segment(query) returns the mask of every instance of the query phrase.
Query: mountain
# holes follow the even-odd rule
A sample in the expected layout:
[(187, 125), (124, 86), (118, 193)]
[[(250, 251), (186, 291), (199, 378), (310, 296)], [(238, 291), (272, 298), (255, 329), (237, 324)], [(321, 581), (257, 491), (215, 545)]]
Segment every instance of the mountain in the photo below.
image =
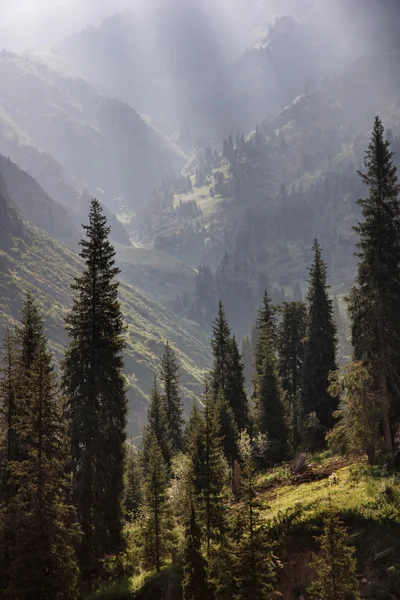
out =
[(222, 299), (230, 321), (238, 336), (249, 333), (264, 290), (268, 288), (276, 304), (297, 297), (307, 289), (308, 270), (312, 257), (310, 251), (314, 238), (318, 237), (326, 258), (334, 293), (346, 294), (354, 281), (356, 236), (352, 228), (360, 216), (356, 201), (366, 193), (357, 172), (362, 166), (377, 108), (389, 132), (397, 161), (400, 166), (400, 106), (399, 102), (400, 80), (398, 69), (400, 52), (378, 52), (355, 60), (340, 74), (329, 78), (316, 89), (300, 95), (275, 116), (262, 122), (250, 135), (226, 139), (219, 155), (206, 147), (198, 148), (195, 158), (188, 168), (194, 191), (171, 190), (174, 208), (158, 203), (136, 216), (127, 227), (133, 239), (141, 239), (143, 243), (170, 252), (194, 266), (201, 265), (194, 290), (194, 303), (177, 301), (180, 310), (206, 327), (210, 326), (218, 300)]
[(33, 224), (37, 226), (67, 245), (71, 247), (77, 247), (80, 237), (80, 233), (74, 218), (65, 208), (52, 200), (39, 185), (35, 179), (22, 170), (8, 159), (0, 155), (0, 175), (2, 176), (10, 198), (13, 204), (23, 216)]
[[(113, 199), (118, 198), (117, 204), (132, 208), (148, 200), (156, 183), (184, 165), (184, 156), (174, 145), (144, 122), (134, 109), (119, 100), (102, 97), (83, 81), (71, 79), (43, 65), (30, 57), (23, 57), (3, 51), (0, 55), (0, 76), (2, 83), (0, 94), (0, 152), (14, 160), (35, 177), (39, 170), (44, 180), (46, 171), (56, 167), (58, 173), (54, 178), (61, 177), (63, 199), (74, 188), (80, 193), (86, 189), (91, 196), (102, 194), (104, 203), (113, 207)], [(21, 154), (25, 156), (23, 165), (19, 158)], [(52, 183), (53, 189), (55, 185), (53, 176)]]
[[(71, 304), (71, 283), (80, 270), (82, 265), (77, 254), (40, 229), (23, 220), (4, 197), (5, 185), (0, 183), (0, 339), (4, 334), (6, 325), (19, 318), (23, 295), (28, 290), (39, 300), (44, 313), (46, 330), (57, 359), (61, 359), (66, 341), (63, 320)], [(130, 420), (129, 431), (135, 435), (140, 432), (146, 410), (147, 398), (165, 341), (169, 339), (177, 354), (181, 369), (182, 391), (188, 409), (190, 399), (199, 394), (202, 386), (203, 371), (210, 363), (209, 343), (207, 337), (197, 325), (178, 316), (126, 283), (122, 283), (120, 295), (125, 319), (128, 328), (127, 335), (128, 346), (125, 357), (125, 373), (129, 383)]]
[[(338, 8), (333, 9), (331, 4), (312, 1), (263, 3), (256, 0), (250, 3), (238, 0), (233, 3), (222, 0), (212, 4), (208, 1), (170, 0), (162, 4), (150, 1), (146, 10), (119, 13), (108, 18), (99, 26), (91, 26), (55, 45), (45, 58), (60, 69), (83, 78), (104, 94), (117, 96), (148, 116), (167, 136), (179, 132), (178, 139), (184, 149), (188, 151), (199, 133), (205, 133), (215, 144), (218, 138), (238, 129), (248, 132), (269, 114), (273, 114), (303, 91), (306, 85), (315, 86), (326, 76), (338, 71), (359, 52), (360, 44), (354, 42), (356, 15), (352, 13), (352, 19), (347, 25)], [(365, 22), (370, 23), (374, 16), (368, 13)], [(345, 35), (336, 35), (345, 26)]]

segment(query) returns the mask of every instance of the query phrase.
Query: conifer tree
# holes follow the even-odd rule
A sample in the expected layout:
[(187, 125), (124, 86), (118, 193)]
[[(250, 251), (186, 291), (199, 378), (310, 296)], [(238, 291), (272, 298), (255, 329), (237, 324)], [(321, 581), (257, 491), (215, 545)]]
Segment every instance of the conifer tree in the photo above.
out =
[[(15, 427), (22, 450), (23, 460), (11, 462), (11, 480), (16, 492), (8, 516), (14, 537), (10, 555), (10, 564), (8, 588), (8, 597), (28, 600), (32, 598), (76, 600), (78, 577), (75, 550), (79, 537), (76, 515), (71, 503), (71, 485), (67, 470), (69, 459), (69, 449), (64, 403), (60, 396), (59, 388), (43, 331), (39, 326), (36, 331), (39, 344), (29, 358), (29, 377), (21, 383), (19, 394), (24, 403)], [(33, 306), (30, 299), (30, 311)]]
[(291, 438), (293, 448), (298, 448), (301, 441), (301, 424), (303, 412), (301, 406), (301, 391), (303, 378), (302, 373), (304, 359), (305, 343), (305, 339), (307, 327), (307, 311), (305, 305), (301, 302), (292, 302), (290, 303), (284, 303), (282, 309), (282, 319), (279, 331), (278, 349), (279, 357), (279, 372), (282, 382), (282, 386), (286, 396), (286, 401), (288, 408), (290, 422)]
[(278, 361), (276, 351), (277, 341), (276, 315), (267, 292), (265, 292), (262, 306), (257, 321), (257, 333), (258, 337), (256, 351), (254, 385), (254, 395), (256, 419), (260, 434), (267, 434), (269, 449), (267, 460), (274, 462), (285, 460), (288, 454), (288, 438), (289, 434), (283, 400), (283, 392), (278, 370)]
[(149, 407), (147, 415), (147, 422), (143, 436), (143, 445), (142, 450), (144, 466), (147, 464), (147, 444), (149, 436), (154, 433), (163, 455), (163, 459), (166, 465), (169, 467), (172, 455), (172, 448), (171, 435), (168, 423), (168, 419), (165, 404), (158, 389), (156, 377), (155, 376), (152, 388)]
[(208, 589), (207, 570), (207, 560), (202, 556), (201, 545), (201, 530), (196, 521), (194, 506), (192, 503), (190, 517), (190, 522), (187, 528), (185, 538), (185, 544), (183, 556), (183, 600), (206, 600), (210, 597)]
[(255, 399), (256, 403), (256, 415), (258, 427), (261, 434), (266, 434), (268, 442), (268, 453), (267, 462), (272, 463), (281, 462), (288, 458), (289, 450), (289, 431), (283, 397), (283, 392), (278, 371), (278, 362), (276, 356), (268, 345), (264, 351), (264, 360), (261, 372), (257, 381), (257, 391)]
[(334, 424), (333, 414), (337, 408), (339, 402), (328, 393), (329, 381), (329, 374), (336, 370), (336, 332), (333, 317), (333, 303), (329, 297), (327, 279), (327, 268), (322, 256), (322, 251), (316, 239), (313, 246), (314, 261), (310, 269), (308, 300), (309, 315), (303, 369), (302, 403), (305, 415), (315, 413), (322, 427), (328, 430), (332, 428)]
[(252, 342), (254, 346), (254, 378), (253, 385), (254, 395), (256, 394), (258, 381), (263, 370), (263, 365), (265, 358), (265, 353), (271, 354), (276, 354), (277, 342), (277, 318), (276, 311), (266, 290), (264, 293), (262, 306), (258, 314), (255, 330), (252, 336)]
[(69, 342), (63, 367), (63, 386), (68, 399), (71, 422), (72, 460), (74, 499), (83, 535), (80, 551), (80, 559), (85, 578), (90, 577), (99, 559), (107, 554), (118, 552), (123, 546), (123, 495), (125, 432), (127, 417), (127, 404), (123, 372), (124, 326), (118, 295), (118, 283), (116, 279), (120, 271), (115, 265), (115, 251), (109, 240), (110, 227), (98, 201), (92, 200), (89, 216), (89, 225), (85, 225), (86, 239), (81, 241), (81, 254), (85, 267), (83, 272), (75, 281), (72, 287), (75, 293), (72, 309), (66, 320)]
[(370, 144), (365, 157), (366, 174), (360, 173), (361, 178), (368, 188), (368, 197), (357, 201), (362, 210), (363, 220), (355, 229), (359, 236), (358, 251), (356, 255), (359, 260), (356, 282), (350, 296), (349, 311), (352, 321), (352, 342), (355, 360), (366, 362), (379, 398), (385, 451), (389, 453), (393, 450), (391, 423), (391, 413), (395, 414), (398, 420), (400, 412), (398, 401), (400, 350), (399, 342), (400, 330), (399, 304), (400, 298), (400, 221), (399, 194), (400, 188), (389, 142), (384, 139), (384, 129), (380, 119), (376, 118)]
[(168, 341), (167, 341), (161, 361), (160, 377), (163, 387), (163, 400), (165, 407), (171, 439), (172, 448), (172, 452), (175, 453), (182, 450), (183, 446), (183, 408), (182, 401), (179, 394), (179, 370), (175, 355)]
[(231, 333), (221, 301), (220, 300), (217, 316), (213, 324), (213, 335), (211, 343), (214, 360), (212, 375), (212, 387), (215, 398), (220, 390), (225, 394), (228, 381), (230, 374), (230, 358), (232, 345), (231, 342)]
[(353, 361), (343, 366), (331, 376), (330, 393), (334, 396), (340, 398), (339, 408), (335, 415), (337, 419), (336, 425), (328, 435), (329, 447), (333, 450), (347, 455), (351, 453), (367, 454), (370, 465), (375, 465), (376, 455), (380, 445), (380, 436), (379, 427), (380, 407), (376, 397), (377, 393), (373, 386), (372, 379), (364, 363)]
[(238, 517), (235, 525), (236, 553), (238, 597), (242, 600), (270, 600), (281, 596), (275, 592), (276, 584), (276, 562), (272, 549), (272, 545), (268, 537), (265, 527), (260, 518), (260, 511), (257, 504), (256, 491), (256, 473), (250, 438), (246, 432), (242, 432), (239, 443), (242, 466), (242, 482), (241, 489), (243, 500), (243, 510)]
[(16, 428), (18, 416), (16, 402), (16, 391), (18, 382), (16, 370), (17, 352), (15, 335), (7, 328), (3, 346), (0, 386), (0, 509), (0, 522), (4, 526), (0, 530), (3, 539), (0, 544), (0, 586), (5, 590), (7, 586), (7, 578), (10, 560), (10, 553), (12, 532), (10, 531), (9, 512), (15, 497), (15, 488), (11, 483), (11, 468), (18, 455)]
[(245, 384), (244, 367), (236, 339), (234, 335), (230, 342), (229, 367), (229, 375), (226, 384), (225, 397), (229, 406), (232, 409), (237, 428), (240, 431), (246, 429), (249, 423), (249, 412), (248, 401), (245, 389)]
[(346, 545), (347, 532), (343, 524), (335, 514), (331, 512), (325, 519), (323, 534), (320, 541), (321, 547), (321, 553), (313, 558), (312, 567), (316, 570), (317, 576), (316, 582), (309, 588), (310, 599), (315, 600), (359, 600), (360, 596), (359, 591), (359, 585), (356, 576), (356, 562), (354, 556), (354, 550)]
[(30, 372), (32, 364), (39, 347), (44, 342), (43, 323), (43, 319), (36, 302), (33, 296), (28, 292), (23, 301), (21, 321), (16, 329), (17, 342), (19, 347), (19, 379), (22, 386), (22, 378), (28, 376)]
[(149, 431), (147, 443), (147, 458), (144, 473), (144, 486), (143, 490), (144, 500), (144, 511), (142, 525), (142, 537), (144, 545), (144, 554), (146, 564), (160, 571), (164, 559), (169, 549), (169, 545), (173, 524), (167, 496), (168, 469), (163, 457), (161, 448), (153, 431)]
[(241, 351), (243, 364), (244, 368), (243, 372), (245, 380), (245, 388), (250, 389), (253, 376), (253, 360), (251, 342), (248, 337), (244, 337), (242, 341)]
[(189, 496), (192, 494), (197, 506), (200, 500), (201, 495), (203, 491), (205, 457), (204, 415), (202, 410), (201, 412), (197, 400), (193, 404), (186, 428), (185, 444), (190, 461), (190, 483), (192, 488), (189, 492)]
[(228, 480), (228, 466), (224, 456), (220, 435), (220, 428), (218, 406), (207, 384), (204, 396), (204, 409), (201, 414), (195, 406), (189, 419), (188, 438), (188, 451), (191, 463), (191, 479), (193, 486), (193, 497), (197, 511), (195, 511), (204, 527), (207, 546), (207, 553), (210, 554), (211, 544), (213, 540), (221, 540), (225, 525), (225, 511), (224, 504), (225, 490)]
[(218, 417), (220, 426), (219, 433), (224, 451), (224, 453), (229, 465), (232, 467), (235, 460), (238, 456), (238, 429), (235, 420), (234, 414), (223, 393), (219, 390), (216, 401), (218, 412)]

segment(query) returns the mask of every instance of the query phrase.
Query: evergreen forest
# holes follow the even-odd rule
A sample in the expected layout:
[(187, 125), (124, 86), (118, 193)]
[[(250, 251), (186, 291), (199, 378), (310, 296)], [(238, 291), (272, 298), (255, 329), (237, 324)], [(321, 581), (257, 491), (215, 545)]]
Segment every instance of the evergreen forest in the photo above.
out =
[(393, 0), (280, 0), (192, 0), (89, 2), (57, 6), (45, 0), (34, 9), (16, 1), (0, 11), (0, 111), (0, 600), (400, 600), (400, 80), (398, 76), (400, 8)]

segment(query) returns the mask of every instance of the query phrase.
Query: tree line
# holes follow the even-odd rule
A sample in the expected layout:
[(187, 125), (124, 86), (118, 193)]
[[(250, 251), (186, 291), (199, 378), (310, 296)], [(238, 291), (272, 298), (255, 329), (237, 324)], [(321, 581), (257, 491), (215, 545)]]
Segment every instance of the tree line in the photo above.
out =
[[(83, 586), (105, 576), (111, 556), (126, 559), (128, 531), (135, 531), (136, 560), (145, 568), (158, 572), (173, 562), (179, 566), (179, 582), (184, 600), (236, 598), (258, 600), (277, 598), (278, 561), (275, 543), (261, 514), (256, 491), (258, 472), (292, 458), (302, 451), (317, 451), (328, 444), (336, 451), (366, 453), (372, 465), (379, 454), (392, 455), (399, 417), (397, 394), (399, 362), (397, 302), (400, 289), (400, 217), (397, 175), (382, 124), (377, 117), (365, 162), (366, 172), (361, 175), (369, 190), (368, 198), (359, 201), (364, 218), (356, 228), (359, 236), (357, 278), (347, 301), (351, 320), (352, 360), (339, 369), (336, 360), (337, 334), (326, 266), (318, 240), (314, 241), (307, 302), (287, 302), (276, 308), (266, 291), (255, 326), (252, 353), (253, 378), (250, 394), (246, 386), (244, 363), (221, 302), (214, 322), (211, 343), (214, 364), (205, 377), (203, 397), (195, 402), (185, 422), (176, 355), (167, 341), (154, 382), (140, 448), (128, 444), (126, 434), (128, 412), (123, 365), (125, 330), (119, 299), (115, 251), (109, 241), (109, 228), (98, 201), (92, 202), (81, 253), (85, 268), (73, 284), (74, 300), (65, 322), (69, 340), (58, 377), (44, 331), (43, 317), (34, 298), (26, 295), (20, 323), (7, 333), (4, 343), (0, 395), (1, 427), (0, 532), (1, 588), (10, 600), (53, 599), (75, 600)], [(345, 546), (346, 530), (333, 513), (326, 518), (320, 554), (314, 561), (320, 579), (310, 587), (311, 598), (335, 598), (340, 585), (343, 598), (358, 598), (354, 556)], [(228, 500), (235, 496), (241, 510), (231, 510)]]

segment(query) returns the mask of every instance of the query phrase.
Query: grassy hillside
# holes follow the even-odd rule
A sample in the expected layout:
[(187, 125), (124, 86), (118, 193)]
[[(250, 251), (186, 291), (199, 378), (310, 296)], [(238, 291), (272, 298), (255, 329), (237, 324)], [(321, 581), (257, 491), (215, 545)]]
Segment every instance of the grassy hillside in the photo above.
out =
[[(58, 359), (62, 358), (64, 345), (66, 341), (63, 325), (63, 319), (71, 303), (70, 284), (81, 268), (81, 263), (76, 254), (39, 229), (20, 220), (14, 212), (2, 202), (3, 226), (7, 215), (7, 230), (3, 231), (0, 258), (0, 337), (2, 338), (6, 325), (19, 318), (23, 295), (28, 289), (38, 298), (44, 312), (46, 332), (50, 338), (51, 345)], [(191, 397), (201, 392), (202, 372), (209, 364), (210, 358), (208, 341), (200, 329), (192, 323), (178, 317), (155, 301), (139, 292), (131, 285), (123, 284), (121, 288), (121, 300), (128, 329), (128, 346), (125, 358), (125, 372), (129, 381), (130, 417), (130, 430), (133, 435), (140, 432), (145, 414), (148, 394), (150, 389), (154, 370), (158, 368), (158, 359), (163, 349), (163, 344), (168, 338), (176, 351), (181, 366), (182, 392), (188, 406)]]
[[(315, 576), (309, 565), (311, 555), (319, 550), (316, 539), (321, 534), (323, 517), (330, 510), (337, 512), (348, 528), (348, 543), (356, 548), (357, 574), (360, 581), (362, 597), (377, 600), (395, 600), (400, 595), (400, 511), (400, 480), (398, 474), (378, 467), (368, 467), (363, 460), (352, 458), (342, 459), (323, 454), (310, 458), (306, 471), (302, 475), (292, 476), (288, 468), (280, 467), (260, 476), (257, 483), (257, 496), (262, 508), (262, 516), (268, 524), (270, 537), (277, 542), (276, 553), (282, 564), (278, 574), (278, 588), (285, 600), (296, 600), (301, 597), (307, 599), (306, 589)], [(137, 600), (158, 598), (168, 590), (172, 600), (180, 600), (179, 592), (174, 592), (170, 582), (175, 580), (175, 574), (167, 570), (157, 577), (149, 573), (139, 573), (129, 580), (121, 581), (96, 593), (88, 595), (86, 599), (121, 600), (126, 599)], [(229, 504), (229, 511), (241, 510), (240, 501)], [(329, 477), (334, 471), (337, 476), (337, 484), (329, 485)]]

